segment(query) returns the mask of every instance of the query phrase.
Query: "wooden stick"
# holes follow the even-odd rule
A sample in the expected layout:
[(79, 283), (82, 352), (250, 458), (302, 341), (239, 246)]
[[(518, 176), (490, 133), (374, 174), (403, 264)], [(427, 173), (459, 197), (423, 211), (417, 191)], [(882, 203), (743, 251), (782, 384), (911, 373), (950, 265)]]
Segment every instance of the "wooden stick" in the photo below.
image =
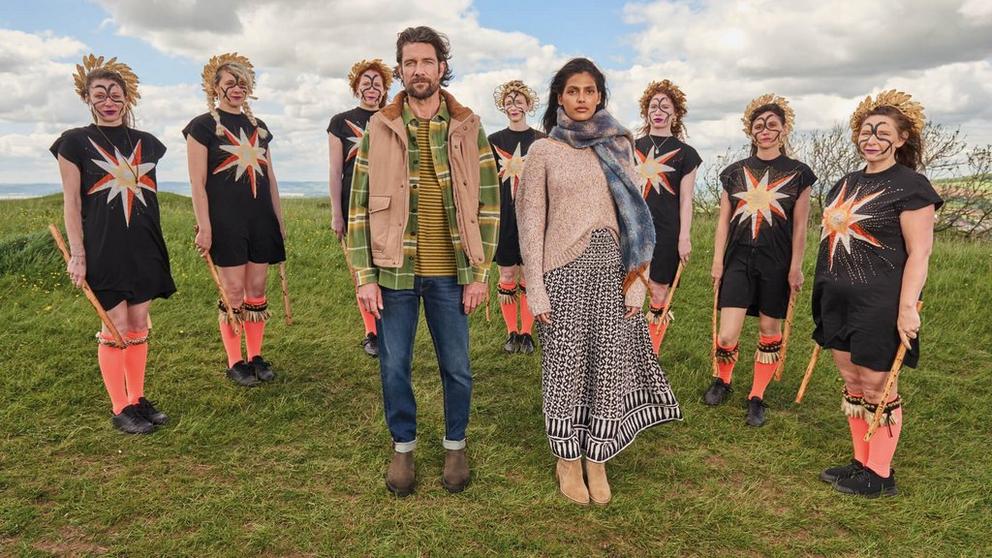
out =
[(815, 346), (801, 383), (800, 387), (795, 400), (795, 403), (801, 403), (818, 360), (821, 350), (821, 346), (817, 344)]
[[(671, 284), (664, 302), (665, 314), (663, 317), (664, 320), (669, 320), (671, 315), (670, 310), (675, 291), (679, 284), (681, 276), (684, 270), (684, 263), (680, 261), (673, 281)], [(659, 340), (659, 350), (660, 352), (660, 347), (664, 340), (664, 338), (667, 333), (667, 327)]]
[(288, 290), (285, 262), (280, 262), (279, 267), (279, 271), (282, 294), (285, 321), (286, 325), (292, 325), (293, 321)]
[(712, 345), (711, 349), (712, 367), (713, 368), (712, 375), (714, 378), (719, 377), (719, 369), (716, 356), (717, 342), (717, 326), (718, 306), (719, 284), (715, 282), (714, 285), (713, 306), (712, 317)]
[[(893, 387), (900, 373), (907, 349), (900, 339), (900, 344), (895, 357), (883, 390), (881, 399), (878, 403), (872, 420), (868, 430), (864, 437), (865, 442), (870, 441), (881, 422), (885, 407), (887, 403)], [(922, 301), (917, 301), (917, 309), (918, 313), (922, 308)]]
[(784, 370), (788, 346), (791, 333), (794, 315), (794, 311), (797, 297), (797, 292), (793, 292), (790, 297), (788, 305), (787, 314), (784, 326), (780, 354), (780, 358), (776, 366), (774, 377), (776, 381), (780, 381)]
[[(86, 298), (92, 305), (104, 325), (111, 334), (119, 348), (124, 348), (126, 344), (122, 336), (111, 320), (84, 278), (82, 284), (82, 289)], [(53, 224), (49, 224), (49, 230), (67, 265), (70, 260), (70, 255), (60, 230)]]
[[(219, 293), (222, 301), (226, 308), (227, 322), (231, 325), (232, 329), (236, 335), (240, 335), (240, 325), (235, 317), (228, 297), (224, 289), (214, 263), (208, 251), (204, 251), (203, 256), (207, 264), (208, 269)], [(195, 226), (195, 230), (198, 232), (199, 228)]]

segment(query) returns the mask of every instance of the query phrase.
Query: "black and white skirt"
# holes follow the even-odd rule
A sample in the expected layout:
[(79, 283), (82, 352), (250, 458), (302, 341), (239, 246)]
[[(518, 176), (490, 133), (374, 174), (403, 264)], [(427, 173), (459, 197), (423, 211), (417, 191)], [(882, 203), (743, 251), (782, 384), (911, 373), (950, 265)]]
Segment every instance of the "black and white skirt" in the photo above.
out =
[(557, 457), (570, 460), (585, 456), (589, 461), (606, 462), (628, 446), (642, 430), (664, 422), (683, 419), (680, 407), (653, 352), (646, 321), (640, 312), (628, 319), (623, 318), (626, 309), (622, 287), (624, 276), (619, 246), (607, 229), (594, 230), (589, 246), (575, 261), (545, 274), (544, 279), (551, 306), (551, 325), (537, 324), (542, 350), (542, 390), (546, 429), (552, 453)]

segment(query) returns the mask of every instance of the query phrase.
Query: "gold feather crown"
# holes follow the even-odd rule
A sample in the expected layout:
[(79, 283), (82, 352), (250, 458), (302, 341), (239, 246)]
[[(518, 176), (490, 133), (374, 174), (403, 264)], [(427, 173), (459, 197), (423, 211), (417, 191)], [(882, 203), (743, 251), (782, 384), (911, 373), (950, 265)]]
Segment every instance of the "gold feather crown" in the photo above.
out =
[(85, 101), (87, 95), (86, 84), (87, 78), (91, 72), (98, 70), (105, 70), (115, 73), (123, 80), (125, 87), (126, 100), (129, 107), (135, 106), (140, 96), (138, 89), (139, 79), (128, 65), (117, 61), (116, 56), (106, 61), (103, 56), (97, 57), (92, 53), (82, 59), (82, 64), (76, 64), (76, 72), (74, 76), (75, 90), (79, 97)]
[(742, 119), (743, 129), (746, 135), (751, 136), (751, 125), (754, 111), (761, 107), (769, 104), (773, 104), (779, 107), (785, 113), (784, 132), (787, 135), (793, 131), (795, 114), (786, 98), (778, 96), (773, 93), (767, 93), (756, 98), (751, 101), (746, 108)]
[(203, 91), (210, 97), (216, 97), (217, 95), (214, 84), (217, 73), (220, 67), (226, 64), (232, 63), (244, 67), (248, 74), (248, 80), (246, 96), (250, 97), (254, 88), (255, 80), (255, 74), (253, 66), (247, 57), (240, 55), (236, 52), (214, 55), (203, 68), (202, 76), (203, 84), (202, 82)]
[(506, 96), (511, 93), (517, 93), (522, 94), (527, 98), (529, 103), (535, 108), (539, 103), (539, 99), (536, 92), (520, 80), (511, 80), (500, 85), (494, 90), (493, 95), (494, 103), (499, 111), (503, 111), (504, 108), (503, 101)]
[(657, 94), (662, 93), (669, 97), (674, 107), (676, 115), (676, 120), (680, 120), (687, 112), (687, 106), (686, 97), (683, 91), (675, 84), (666, 78), (665, 80), (659, 81), (652, 81), (644, 91), (639, 101), (641, 113), (640, 114), (642, 118), (647, 118), (648, 107), (652, 98)]
[(368, 70), (374, 70), (381, 75), (383, 82), (384, 88), (387, 94), (391, 86), (393, 78), (393, 70), (386, 65), (381, 58), (376, 58), (371, 60), (362, 60), (356, 63), (352, 66), (347, 79), (350, 87), (352, 91), (357, 93), (357, 87), (361, 76)]
[(861, 102), (850, 118), (850, 126), (852, 133), (852, 140), (856, 143), (861, 126), (870, 113), (879, 107), (886, 106), (894, 108), (904, 115), (912, 124), (914, 132), (921, 134), (926, 122), (923, 106), (918, 102), (913, 100), (910, 94), (893, 89), (884, 91), (877, 94), (874, 99), (869, 95)]

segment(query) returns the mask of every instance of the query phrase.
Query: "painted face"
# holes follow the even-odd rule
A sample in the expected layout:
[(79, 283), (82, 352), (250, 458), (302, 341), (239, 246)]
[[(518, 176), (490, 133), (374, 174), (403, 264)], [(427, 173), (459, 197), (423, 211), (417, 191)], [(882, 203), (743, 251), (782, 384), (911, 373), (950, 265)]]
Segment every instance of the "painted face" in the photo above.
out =
[(357, 86), (359, 99), (365, 105), (371, 107), (378, 107), (386, 94), (383, 79), (380, 73), (373, 69), (369, 69), (360, 76)]
[(117, 122), (124, 116), (127, 104), (125, 91), (117, 82), (110, 79), (95, 79), (90, 84), (87, 95), (91, 110), (103, 122)]
[(247, 97), (248, 85), (244, 80), (239, 79), (233, 74), (223, 69), (220, 73), (220, 78), (216, 88), (222, 101), (234, 108), (240, 108)]
[(401, 66), (401, 75), (406, 93), (411, 97), (418, 99), (426, 99), (435, 94), (440, 88), (440, 77), (446, 69), (446, 63), (438, 60), (435, 48), (430, 43), (408, 43), (402, 47)]
[(503, 111), (511, 122), (519, 122), (524, 119), (526, 115), (533, 107), (527, 96), (519, 92), (513, 91), (505, 95), (503, 99)]
[(575, 121), (585, 121), (592, 118), (601, 99), (601, 93), (598, 89), (594, 76), (587, 72), (582, 72), (573, 75), (567, 79), (562, 93), (558, 95), (558, 102), (563, 108), (567, 116)]
[(784, 140), (785, 133), (783, 121), (778, 115), (770, 111), (766, 111), (755, 118), (752, 123), (751, 128), (751, 134), (755, 144), (760, 148), (770, 148), (780, 146)]
[(906, 143), (906, 138), (899, 133), (896, 121), (887, 115), (872, 115), (865, 119), (860, 128), (857, 144), (859, 151), (866, 162), (879, 162), (895, 157), (895, 151)]
[(674, 114), (675, 110), (672, 102), (666, 94), (662, 93), (658, 93), (651, 98), (647, 110), (647, 116), (650, 127), (654, 129), (663, 129), (669, 126), (673, 121)]

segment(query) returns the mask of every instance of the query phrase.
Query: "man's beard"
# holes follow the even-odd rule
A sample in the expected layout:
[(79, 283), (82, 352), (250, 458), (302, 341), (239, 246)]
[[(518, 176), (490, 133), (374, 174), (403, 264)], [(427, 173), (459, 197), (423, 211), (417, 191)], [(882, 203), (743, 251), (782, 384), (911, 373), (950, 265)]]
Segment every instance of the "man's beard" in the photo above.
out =
[[(426, 99), (434, 95), (439, 90), (439, 82), (427, 80), (419, 80), (406, 85), (405, 86), (405, 90), (408, 96), (418, 99)], [(418, 92), (413, 85), (426, 82), (428, 85), (427, 89), (422, 92)]]

